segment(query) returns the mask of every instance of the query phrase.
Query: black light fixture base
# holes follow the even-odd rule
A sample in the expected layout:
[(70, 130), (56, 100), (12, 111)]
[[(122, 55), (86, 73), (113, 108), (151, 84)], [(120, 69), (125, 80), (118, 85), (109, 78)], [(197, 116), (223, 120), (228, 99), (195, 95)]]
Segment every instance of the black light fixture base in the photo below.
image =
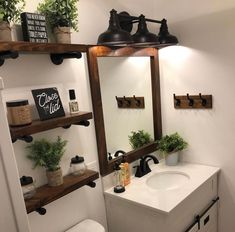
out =
[(53, 64), (58, 65), (62, 64), (65, 58), (66, 59), (74, 59), (72, 58), (80, 59), (82, 57), (82, 53), (80, 52), (69, 52), (67, 53), (55, 54), (51, 54), (50, 57)]
[(121, 12), (118, 14), (117, 15), (119, 20), (120, 26), (122, 29), (130, 33), (131, 32), (133, 28), (133, 24), (130, 19), (130, 14), (128, 12), (124, 11), (122, 12)]

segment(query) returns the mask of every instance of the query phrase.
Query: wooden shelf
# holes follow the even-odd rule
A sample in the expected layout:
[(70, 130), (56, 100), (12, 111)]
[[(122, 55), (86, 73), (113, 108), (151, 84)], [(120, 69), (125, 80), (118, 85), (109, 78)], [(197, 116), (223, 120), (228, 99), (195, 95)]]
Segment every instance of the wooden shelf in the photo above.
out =
[(43, 121), (37, 120), (33, 121), (32, 124), (26, 126), (14, 127), (10, 127), (10, 131), (12, 140), (16, 140), (25, 136), (30, 135), (41, 132), (60, 127), (65, 127), (74, 124), (78, 124), (81, 122), (88, 121), (86, 120), (92, 119), (92, 113), (90, 112), (78, 112), (80, 113), (69, 115), (71, 114), (64, 116), (66, 117), (60, 117)]
[(27, 213), (31, 213), (37, 209), (42, 207), (76, 190), (90, 183), (99, 178), (99, 173), (91, 170), (87, 170), (84, 175), (80, 176), (76, 176), (70, 175), (64, 177), (64, 184), (56, 187), (51, 187), (47, 185), (45, 185), (36, 189), (36, 193), (33, 198), (29, 199), (30, 200), (25, 200), (25, 202)]
[(0, 51), (16, 51), (22, 53), (40, 53), (44, 54), (44, 53), (48, 54), (53, 53), (57, 53), (76, 52), (87, 52), (87, 49), (93, 45), (75, 44), (68, 44), (48, 43), (36, 43), (19, 41), (15, 42), (11, 42), (3, 41), (5, 42), (0, 42)]

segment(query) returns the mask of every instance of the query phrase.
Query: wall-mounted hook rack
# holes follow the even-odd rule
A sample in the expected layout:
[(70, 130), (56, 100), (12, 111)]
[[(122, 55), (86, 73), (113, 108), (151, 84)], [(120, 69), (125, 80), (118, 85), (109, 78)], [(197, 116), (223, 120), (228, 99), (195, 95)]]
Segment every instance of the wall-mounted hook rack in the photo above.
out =
[(53, 64), (58, 65), (62, 64), (65, 58), (66, 59), (74, 59), (72, 58), (80, 59), (82, 57), (82, 53), (80, 52), (69, 52), (67, 53), (55, 54), (51, 54), (50, 57)]
[(1, 66), (5, 63), (5, 59), (14, 59), (18, 58), (19, 54), (17, 51), (2, 51), (4, 52), (0, 52), (0, 66)]
[(198, 95), (189, 95), (188, 93), (185, 95), (180, 95), (176, 96), (174, 93), (173, 96), (174, 108), (179, 109), (208, 109), (212, 108), (212, 95), (202, 95), (201, 93)]
[(133, 97), (125, 97), (127, 96), (119, 97), (115, 96), (117, 97), (115, 97), (117, 102), (118, 108), (124, 108), (131, 109), (129, 108), (137, 109), (141, 109), (145, 108), (145, 104), (144, 97), (136, 97), (134, 94)]

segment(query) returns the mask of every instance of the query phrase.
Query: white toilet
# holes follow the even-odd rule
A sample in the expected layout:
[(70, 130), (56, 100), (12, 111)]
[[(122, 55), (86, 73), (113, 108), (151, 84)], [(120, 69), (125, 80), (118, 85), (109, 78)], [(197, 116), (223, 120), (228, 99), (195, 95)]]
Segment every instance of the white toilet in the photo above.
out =
[(105, 230), (103, 226), (97, 222), (93, 220), (89, 219), (87, 219), (77, 224), (68, 230), (65, 231), (67, 232), (105, 232)]

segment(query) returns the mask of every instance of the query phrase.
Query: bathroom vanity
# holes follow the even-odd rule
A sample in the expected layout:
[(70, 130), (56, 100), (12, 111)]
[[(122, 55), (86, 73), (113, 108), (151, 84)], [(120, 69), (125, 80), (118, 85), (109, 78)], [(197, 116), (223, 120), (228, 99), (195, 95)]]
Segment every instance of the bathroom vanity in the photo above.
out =
[[(183, 232), (187, 231), (194, 232), (198, 231), (209, 232), (217, 232), (217, 202), (214, 202), (213, 206), (209, 207), (212, 201), (218, 197), (217, 186), (217, 176), (220, 168), (208, 166), (188, 163), (181, 163), (176, 166), (165, 166), (164, 161), (159, 164), (152, 166), (152, 172), (141, 178), (133, 177), (130, 185), (126, 186), (126, 192), (119, 194), (113, 193), (113, 186), (105, 191), (105, 196), (109, 229), (109, 232), (118, 232), (122, 231), (135, 232)], [(195, 223), (195, 216), (203, 214), (204, 221)], [(205, 217), (209, 209), (211, 214)]]

